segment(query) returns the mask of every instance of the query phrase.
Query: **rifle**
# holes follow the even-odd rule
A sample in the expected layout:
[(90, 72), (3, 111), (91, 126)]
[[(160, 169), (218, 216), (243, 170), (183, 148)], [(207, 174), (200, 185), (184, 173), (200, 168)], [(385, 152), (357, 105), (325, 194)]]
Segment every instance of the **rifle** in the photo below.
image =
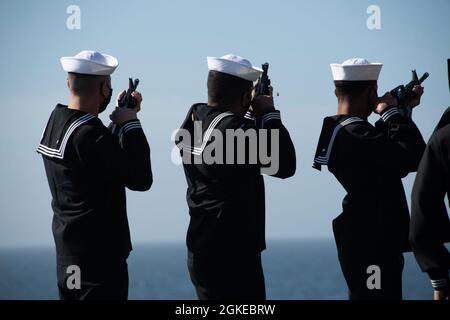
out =
[(255, 90), (256, 96), (261, 95), (268, 95), (270, 94), (269, 87), (271, 83), (271, 81), (268, 76), (269, 63), (263, 63), (262, 66), (263, 72), (258, 81), (256, 85)]
[[(134, 82), (132, 78), (129, 78), (129, 86), (127, 91), (118, 102), (118, 107), (123, 108), (129, 108), (133, 109), (136, 107), (137, 103), (136, 99), (132, 97), (132, 93), (136, 90), (139, 83), (139, 79), (135, 78)], [(112, 130), (113, 134), (118, 135), (119, 131), (120, 131), (120, 127), (116, 125), (113, 125), (113, 129)]]
[(411, 117), (412, 111), (408, 104), (412, 99), (416, 98), (416, 94), (413, 90), (414, 86), (420, 85), (429, 77), (429, 73), (425, 72), (419, 80), (416, 70), (412, 70), (412, 80), (408, 84), (404, 85), (400, 85), (390, 91), (390, 94), (396, 98), (398, 105), (399, 110), (404, 116)]

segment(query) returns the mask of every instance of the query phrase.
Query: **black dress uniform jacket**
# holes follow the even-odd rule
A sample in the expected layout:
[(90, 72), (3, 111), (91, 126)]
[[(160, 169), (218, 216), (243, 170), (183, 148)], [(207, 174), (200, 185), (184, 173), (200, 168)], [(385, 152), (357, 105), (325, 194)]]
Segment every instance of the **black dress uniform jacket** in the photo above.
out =
[(418, 170), (412, 194), (412, 210), (410, 240), (417, 260), (422, 270), (429, 273), (434, 288), (438, 288), (448, 284), (448, 279), (450, 264), (450, 254), (443, 244), (450, 241), (450, 224), (444, 199), (445, 195), (449, 196), (450, 186), (450, 107), (444, 114), (428, 144)]
[(52, 198), (53, 218), (52, 227), (59, 263), (66, 264), (71, 263), (83, 265), (88, 262), (95, 267), (96, 263), (126, 259), (132, 249), (126, 209), (125, 188), (142, 191), (149, 189), (152, 183), (152, 177), (149, 146), (139, 121), (133, 120), (123, 124), (119, 141), (98, 118), (88, 113), (71, 109), (63, 105), (57, 105), (51, 115), (37, 151), (42, 154)]
[[(212, 254), (216, 253), (223, 254), (257, 254), (265, 249), (265, 201), (264, 182), (261, 173), (262, 164), (258, 161), (252, 164), (247, 156), (245, 164), (236, 164), (236, 151), (233, 164), (206, 164), (203, 160), (200, 164), (194, 162), (194, 157), (201, 157), (204, 150), (210, 142), (211, 130), (216, 129), (222, 134), (225, 147), (227, 129), (241, 129), (245, 132), (253, 128), (257, 134), (262, 129), (267, 129), (269, 138), (271, 130), (279, 129), (279, 169), (273, 176), (281, 178), (291, 177), (295, 173), (296, 165), (295, 149), (288, 132), (281, 122), (279, 111), (268, 112), (257, 119), (248, 116), (242, 117), (205, 104), (196, 104), (191, 107), (181, 128), (194, 136), (195, 127), (194, 122), (201, 123), (202, 129), (199, 135), (201, 141), (184, 141), (178, 136), (176, 142), (181, 151), (182, 156), (189, 155), (192, 159), (191, 163), (183, 163), (184, 170), (188, 186), (186, 195), (190, 217), (190, 222), (187, 234), (187, 248), (196, 255)], [(247, 142), (245, 153), (249, 155), (249, 146)]]
[(401, 116), (397, 108), (391, 107), (383, 112), (379, 121), (373, 126), (365, 120), (345, 115), (339, 115), (325, 118), (314, 161), (314, 167), (320, 170), (321, 165), (327, 165), (330, 172), (334, 174), (347, 193), (343, 201), (343, 212), (332, 222), (340, 261), (357, 256), (370, 256), (375, 257), (395, 255), (409, 250), (408, 236), (409, 230), (409, 212), (401, 179), (411, 172), (416, 171), (425, 147), (423, 139), (418, 129), (411, 119)]
[[(412, 120), (402, 116), (394, 106), (384, 111), (375, 126), (357, 117), (342, 115), (325, 118), (314, 161), (314, 167), (320, 170), (321, 165), (327, 165), (330, 172), (334, 174), (347, 193), (343, 201), (343, 212), (333, 222), (333, 229), (342, 271), (349, 289), (349, 299), (354, 300), (386, 300), (402, 300), (402, 273), (404, 262), (402, 252), (408, 251), (409, 213), (401, 178), (416, 170), (425, 146), (422, 136)], [(379, 287), (369, 287), (369, 277), (372, 267), (378, 268)]]

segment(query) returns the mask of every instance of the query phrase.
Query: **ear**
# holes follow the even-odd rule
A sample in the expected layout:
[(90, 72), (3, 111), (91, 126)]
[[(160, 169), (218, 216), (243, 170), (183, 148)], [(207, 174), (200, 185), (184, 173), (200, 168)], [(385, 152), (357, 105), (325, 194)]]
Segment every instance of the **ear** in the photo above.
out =
[(66, 81), (66, 83), (69, 90), (70, 90), (70, 83), (68, 78)]
[(109, 94), (109, 90), (108, 85), (106, 81), (104, 81), (103, 83), (102, 81), (101, 88), (101, 94), (105, 97), (107, 97)]

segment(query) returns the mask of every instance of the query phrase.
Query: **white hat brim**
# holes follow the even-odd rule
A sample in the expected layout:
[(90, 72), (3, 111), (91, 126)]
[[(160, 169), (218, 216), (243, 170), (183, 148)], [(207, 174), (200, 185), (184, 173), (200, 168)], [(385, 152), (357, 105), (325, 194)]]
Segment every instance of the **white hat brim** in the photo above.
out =
[(114, 72), (118, 65), (118, 61), (115, 57), (108, 55), (103, 55), (106, 59), (108, 64), (104, 64), (81, 58), (73, 57), (65, 57), (59, 58), (64, 71), (69, 72), (82, 74), (93, 75), (110, 75)]
[(237, 62), (231, 61), (226, 59), (214, 57), (207, 57), (208, 67), (209, 70), (217, 71), (235, 76), (253, 82), (257, 80), (264, 70), (253, 66), (249, 67), (244, 65)]
[(370, 63), (372, 64), (355, 65), (330, 64), (333, 76), (333, 80), (338, 81), (377, 81), (383, 65), (382, 63)]

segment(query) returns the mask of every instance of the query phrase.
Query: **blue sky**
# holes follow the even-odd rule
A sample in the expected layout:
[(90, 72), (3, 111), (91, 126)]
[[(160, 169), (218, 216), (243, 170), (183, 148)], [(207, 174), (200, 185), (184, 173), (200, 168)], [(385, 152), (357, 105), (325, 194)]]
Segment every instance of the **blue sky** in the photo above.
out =
[[(170, 139), (172, 131), (178, 127), (191, 103), (206, 101), (206, 57), (234, 53), (246, 57), (255, 64), (270, 61), (272, 83), (279, 94), (275, 101), (293, 138), (298, 153), (298, 171), (295, 177), (284, 181), (266, 177), (267, 213), (267, 238), (316, 238), (332, 237), (331, 220), (340, 213), (343, 190), (327, 170), (320, 173), (310, 168), (323, 117), (335, 113), (336, 106), (329, 64), (355, 57), (366, 57), (369, 61), (385, 63), (379, 81), (379, 94), (409, 80), (411, 69), (416, 68), (419, 73), (430, 72), (422, 104), (414, 113), (414, 117), (426, 140), (449, 102), (446, 59), (450, 57), (450, 0), (420, 1), (345, 0), (341, 1), (180, 1), (49, 1), (1, 0), (0, 5), (0, 38), (2, 45), (0, 52), (0, 90), (3, 121), (0, 131), (2, 154), (0, 161), (1, 186), (0, 191), (0, 247), (52, 245), (50, 196), (42, 162), (35, 149), (49, 114), (56, 103), (67, 102), (66, 76), (59, 65), (59, 57), (75, 54), (84, 49), (93, 49), (116, 56), (121, 64), (113, 76), (113, 87), (116, 93), (126, 87), (128, 76), (141, 78), (140, 87), (144, 100), (140, 117), (151, 145), (155, 182), (151, 191), (146, 193), (128, 193), (129, 218), (133, 241), (184, 241), (188, 218), (185, 196), (186, 183), (181, 167), (172, 164), (170, 156), (173, 145)], [(81, 30), (68, 30), (66, 26), (66, 9), (71, 3), (81, 7)], [(381, 30), (368, 30), (366, 8), (373, 3), (381, 8)], [(414, 174), (404, 180), (408, 198)], [(108, 124), (106, 111), (101, 117)]]

